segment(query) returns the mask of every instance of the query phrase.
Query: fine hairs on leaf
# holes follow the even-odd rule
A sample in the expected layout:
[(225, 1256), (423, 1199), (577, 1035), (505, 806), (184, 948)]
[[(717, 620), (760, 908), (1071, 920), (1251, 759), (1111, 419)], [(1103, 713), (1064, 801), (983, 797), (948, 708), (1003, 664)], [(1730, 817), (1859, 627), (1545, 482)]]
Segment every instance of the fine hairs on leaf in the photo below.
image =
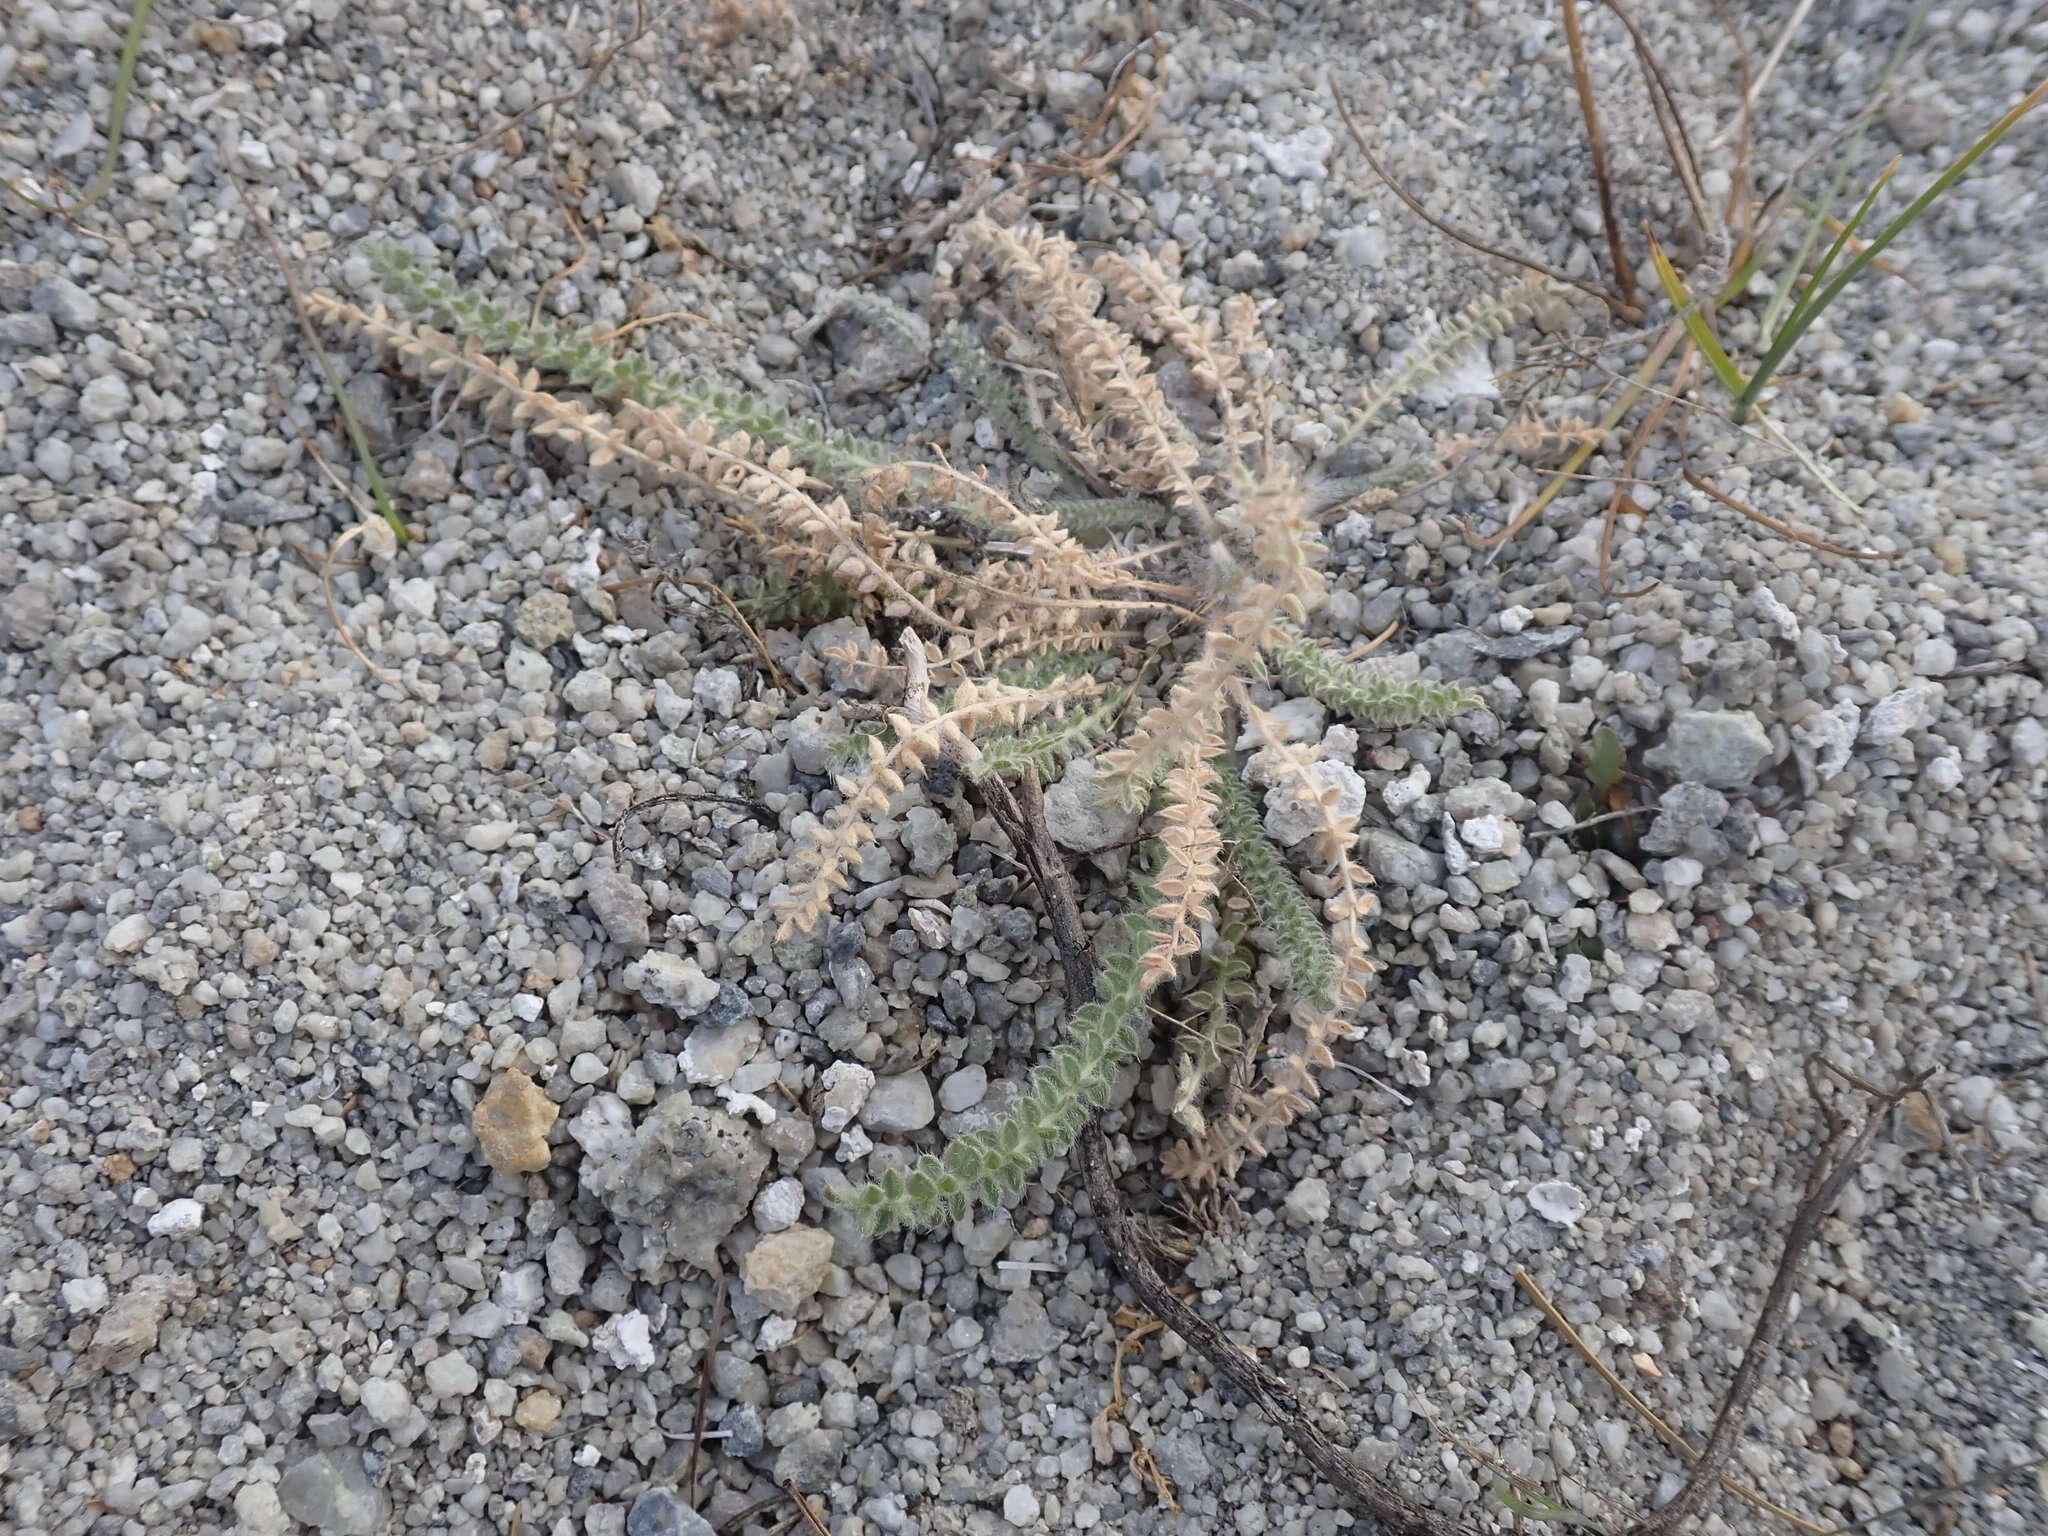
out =
[(1182, 998), (1188, 1014), (1180, 1033), (1172, 1114), (1182, 1127), (1198, 1138), (1209, 1130), (1199, 1104), (1228, 1061), (1245, 1045), (1245, 1032), (1237, 1020), (1238, 1011), (1258, 996), (1252, 983), (1253, 959), (1249, 925), (1241, 915), (1233, 915), (1220, 925), (1201, 984)]
[(1032, 421), (1011, 372), (985, 348), (966, 326), (955, 324), (941, 334), (940, 349), (949, 366), (1000, 432), (1030, 464), (1064, 484), (1070, 479), (1067, 468), (1050, 439)]
[(1232, 766), (1219, 774), (1222, 831), (1230, 867), (1251, 900), (1260, 927), (1271, 935), (1287, 967), (1290, 985), (1315, 1007), (1328, 1007), (1332, 1003), (1336, 961), (1326, 929), (1285, 862), (1284, 855), (1261, 827), (1258, 808)]
[(1549, 287), (1546, 279), (1529, 275), (1498, 294), (1482, 296), (1411, 347), (1390, 370), (1367, 389), (1338, 442), (1352, 442), (1382, 421), (1401, 401), (1458, 366), (1478, 346), (1506, 332)]
[(1136, 1023), (1149, 990), (1138, 957), (1151, 946), (1142, 898), (1139, 915), (1121, 919), (1123, 946), (1101, 961), (1097, 999), (1074, 1012), (1068, 1024), (1068, 1039), (1034, 1070), (1020, 1100), (993, 1122), (950, 1143), (941, 1153), (921, 1155), (908, 1169), (893, 1169), (839, 1196), (869, 1234), (900, 1228), (925, 1229), (966, 1218), (977, 1206), (996, 1206), (1015, 1196), (1038, 1169), (1073, 1146), (1090, 1116), (1108, 1103), (1118, 1070), (1135, 1056), (1140, 1044)]
[(1281, 677), (1338, 712), (1364, 724), (1387, 727), (1403, 727), (1446, 720), (1466, 711), (1485, 707), (1480, 694), (1464, 685), (1396, 679), (1370, 664), (1348, 664), (1306, 639), (1290, 637), (1268, 651), (1274, 668)]

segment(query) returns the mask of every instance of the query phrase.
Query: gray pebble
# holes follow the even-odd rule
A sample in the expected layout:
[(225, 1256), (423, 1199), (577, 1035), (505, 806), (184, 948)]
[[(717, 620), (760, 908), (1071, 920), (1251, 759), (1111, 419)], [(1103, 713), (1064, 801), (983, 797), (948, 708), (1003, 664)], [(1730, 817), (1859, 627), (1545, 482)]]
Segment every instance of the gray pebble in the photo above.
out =
[(958, 1113), (979, 1104), (987, 1093), (988, 1079), (985, 1069), (978, 1065), (967, 1065), (948, 1075), (940, 1085), (937, 1096), (940, 1107), (949, 1113)]
[(586, 877), (586, 901), (612, 941), (630, 949), (645, 949), (651, 941), (650, 918), (651, 905), (645, 892), (636, 878), (612, 866), (608, 850), (599, 856), (604, 866)]
[(646, 1002), (670, 1008), (683, 1017), (694, 1017), (712, 1005), (720, 995), (719, 983), (707, 977), (696, 961), (659, 951), (644, 956), (626, 969), (622, 978), (625, 986), (639, 993)]
[(626, 1517), (624, 1526), (625, 1536), (711, 1536), (712, 1527), (702, 1516), (691, 1510), (669, 1489), (657, 1486), (646, 1489), (635, 1499)]
[(861, 1124), (869, 1130), (890, 1134), (903, 1134), (923, 1129), (931, 1124), (936, 1114), (934, 1096), (926, 1076), (921, 1070), (877, 1078), (860, 1115)]
[(35, 288), (31, 296), (32, 307), (38, 313), (47, 316), (65, 330), (76, 332), (92, 331), (98, 328), (102, 311), (100, 301), (80, 285), (61, 275), (47, 278)]
[(26, 350), (43, 351), (54, 347), (58, 341), (55, 322), (46, 313), (24, 313), (0, 315), (0, 346), (21, 348)]
[(1756, 714), (1746, 711), (1692, 711), (1680, 714), (1669, 727), (1664, 741), (1643, 755), (1645, 762), (1679, 780), (1725, 789), (1746, 787), (1772, 755), (1772, 744)]
[(693, 683), (692, 696), (707, 714), (719, 718), (728, 718), (737, 713), (743, 698), (741, 681), (737, 672), (731, 668), (716, 667), (699, 670)]
[(1004, 1304), (989, 1337), (990, 1352), (995, 1359), (1006, 1364), (1034, 1363), (1043, 1360), (1057, 1346), (1058, 1334), (1047, 1315), (1044, 1304), (1035, 1291), (1021, 1290), (1012, 1293)]
[(187, 658), (211, 637), (212, 617), (194, 604), (186, 604), (158, 639), (157, 646), (158, 654), (174, 660)]
[(296, 1520), (331, 1536), (372, 1536), (382, 1528), (390, 1512), (389, 1500), (366, 1473), (361, 1453), (352, 1448), (334, 1448), (313, 1453), (286, 1468), (277, 1485), (277, 1497), (285, 1512)]
[(460, 1353), (449, 1352), (438, 1356), (427, 1364), (423, 1373), (427, 1385), (436, 1396), (442, 1398), (465, 1397), (474, 1393), (479, 1383), (479, 1375), (474, 1365)]
[(120, 373), (110, 373), (91, 380), (80, 393), (78, 404), (80, 416), (90, 424), (107, 424), (125, 419), (133, 408), (134, 396), (128, 381)]
[(411, 1394), (401, 1382), (387, 1378), (371, 1378), (363, 1383), (360, 1390), (361, 1404), (373, 1422), (384, 1427), (390, 1427), (403, 1422), (413, 1409)]
[(609, 178), (609, 185), (620, 202), (635, 209), (644, 217), (652, 216), (658, 210), (663, 190), (661, 176), (652, 168), (638, 162), (624, 162), (614, 167)]
[(1365, 834), (1364, 845), (1366, 866), (1379, 883), (1407, 890), (1442, 882), (1445, 874), (1444, 859), (1384, 828), (1371, 828)]
[(1346, 266), (1355, 270), (1378, 270), (1386, 265), (1387, 245), (1384, 232), (1378, 226), (1360, 225), (1340, 231), (1332, 239), (1332, 245), (1340, 261)]

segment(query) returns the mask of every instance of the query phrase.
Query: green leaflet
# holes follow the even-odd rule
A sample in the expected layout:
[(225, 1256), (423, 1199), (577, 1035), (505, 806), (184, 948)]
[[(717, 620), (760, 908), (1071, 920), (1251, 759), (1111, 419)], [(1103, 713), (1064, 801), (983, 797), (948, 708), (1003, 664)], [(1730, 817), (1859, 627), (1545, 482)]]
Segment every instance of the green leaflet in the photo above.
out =
[(1332, 709), (1368, 725), (1398, 727), (1443, 720), (1465, 711), (1485, 706), (1478, 692), (1460, 684), (1395, 680), (1371, 669), (1348, 663), (1306, 638), (1296, 638), (1268, 652), (1278, 674)]
[(439, 272), (423, 266), (399, 246), (381, 242), (369, 244), (366, 252), (385, 292), (406, 311), (491, 351), (524, 359), (545, 372), (563, 375), (576, 386), (606, 398), (630, 398), (647, 408), (710, 420), (723, 432), (741, 432), (786, 448), (815, 472), (830, 479), (854, 477), (896, 461), (896, 456), (883, 446), (817, 426), (754, 396), (704, 385), (636, 354), (617, 355), (596, 338), (546, 317), (522, 315), (464, 289)]
[(1138, 1050), (1139, 1036), (1131, 1021), (1143, 1006), (1145, 992), (1136, 958), (1146, 944), (1149, 925), (1141, 914), (1123, 918), (1125, 947), (1100, 965), (1097, 1000), (1076, 1011), (1069, 1025), (1069, 1038), (1034, 1070), (1023, 1097), (1000, 1119), (953, 1142), (940, 1153), (923, 1155), (907, 1170), (890, 1171), (837, 1197), (871, 1234), (899, 1228), (929, 1228), (966, 1218), (975, 1208), (997, 1205), (1016, 1194), (1039, 1168), (1074, 1145), (1091, 1114), (1106, 1105), (1118, 1071)]
[(1337, 968), (1325, 926), (1283, 860), (1282, 854), (1265, 833), (1256, 804), (1239, 779), (1235, 763), (1219, 763), (1220, 827), (1231, 868), (1251, 898), (1259, 925), (1271, 933), (1287, 965), (1291, 985), (1316, 1007), (1328, 1007), (1332, 1000)]

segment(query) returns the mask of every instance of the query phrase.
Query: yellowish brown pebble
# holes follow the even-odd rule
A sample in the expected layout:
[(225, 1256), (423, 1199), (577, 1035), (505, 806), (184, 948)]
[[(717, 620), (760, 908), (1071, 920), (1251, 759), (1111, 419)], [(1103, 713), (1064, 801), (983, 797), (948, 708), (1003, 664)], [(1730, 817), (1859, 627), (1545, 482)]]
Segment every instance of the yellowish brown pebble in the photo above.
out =
[(527, 1074), (515, 1068), (499, 1073), (473, 1111), (473, 1129), (484, 1157), (495, 1170), (514, 1172), (533, 1172), (547, 1167), (549, 1160), (547, 1134), (559, 1111)]
[(538, 1388), (520, 1401), (513, 1415), (514, 1421), (519, 1428), (531, 1432), (544, 1432), (555, 1424), (562, 1412), (562, 1400), (554, 1391)]

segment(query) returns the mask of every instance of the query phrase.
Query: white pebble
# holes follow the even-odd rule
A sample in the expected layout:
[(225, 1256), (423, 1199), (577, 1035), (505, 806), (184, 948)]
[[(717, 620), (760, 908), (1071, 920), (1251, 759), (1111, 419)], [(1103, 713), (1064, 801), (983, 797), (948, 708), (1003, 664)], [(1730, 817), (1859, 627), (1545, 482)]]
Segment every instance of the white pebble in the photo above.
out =
[(605, 1353), (617, 1368), (650, 1368), (657, 1358), (651, 1339), (650, 1319), (636, 1309), (607, 1319), (593, 1334), (593, 1345)]
[(383, 1426), (393, 1426), (405, 1420), (413, 1406), (410, 1394), (403, 1384), (386, 1378), (373, 1378), (364, 1382), (360, 1389), (360, 1401), (372, 1421)]
[(752, 1208), (755, 1225), (763, 1233), (779, 1232), (793, 1226), (802, 1214), (804, 1195), (801, 1183), (792, 1177), (774, 1181), (762, 1189), (756, 1197)]
[(1585, 1214), (1588, 1208), (1588, 1198), (1574, 1186), (1560, 1181), (1549, 1181), (1533, 1186), (1528, 1193), (1528, 1201), (1532, 1210), (1542, 1218), (1561, 1226), (1574, 1226)]
[(429, 1389), (439, 1398), (463, 1397), (472, 1394), (478, 1386), (479, 1375), (475, 1367), (460, 1353), (448, 1353), (437, 1357), (426, 1365), (423, 1373)]
[(131, 913), (114, 924), (104, 938), (103, 945), (109, 952), (120, 954), (131, 953), (139, 949), (151, 936), (153, 929), (147, 917), (140, 913)]
[(518, 830), (517, 824), (509, 821), (494, 821), (480, 824), (469, 829), (464, 836), (465, 842), (471, 849), (482, 852), (494, 852), (503, 848)]
[(151, 1236), (183, 1237), (199, 1232), (206, 1214), (204, 1208), (196, 1199), (182, 1198), (168, 1203), (148, 1220), (147, 1229)]

